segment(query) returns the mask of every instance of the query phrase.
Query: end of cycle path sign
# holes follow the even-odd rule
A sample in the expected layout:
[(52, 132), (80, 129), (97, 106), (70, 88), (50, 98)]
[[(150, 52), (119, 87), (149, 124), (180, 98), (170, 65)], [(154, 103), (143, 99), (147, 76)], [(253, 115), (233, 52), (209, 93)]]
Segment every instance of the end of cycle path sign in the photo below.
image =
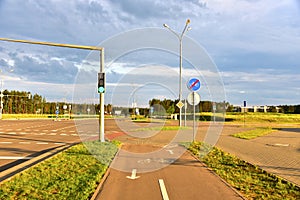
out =
[(200, 85), (200, 80), (197, 78), (192, 78), (188, 81), (187, 86), (187, 87), (190, 91), (194, 92), (200, 89), (201, 83)]

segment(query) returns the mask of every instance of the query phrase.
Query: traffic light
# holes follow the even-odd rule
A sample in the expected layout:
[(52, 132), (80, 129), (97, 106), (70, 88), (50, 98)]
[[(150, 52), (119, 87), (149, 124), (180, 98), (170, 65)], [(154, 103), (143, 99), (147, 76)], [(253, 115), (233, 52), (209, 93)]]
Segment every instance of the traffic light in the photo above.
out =
[(100, 73), (102, 72), (98, 73), (98, 93), (104, 93), (105, 91), (105, 73)]

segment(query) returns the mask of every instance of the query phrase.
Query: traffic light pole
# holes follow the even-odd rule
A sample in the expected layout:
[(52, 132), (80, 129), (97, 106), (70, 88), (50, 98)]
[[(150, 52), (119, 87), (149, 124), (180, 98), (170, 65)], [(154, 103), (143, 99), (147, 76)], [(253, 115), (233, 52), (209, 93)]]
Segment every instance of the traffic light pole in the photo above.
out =
[[(104, 74), (104, 48), (95, 46), (87, 46), (68, 44), (64, 44), (48, 42), (43, 42), (24, 40), (20, 40), (5, 38), (0, 38), (1, 41), (14, 42), (32, 44), (39, 45), (52, 46), (68, 48), (82, 49), (85, 50), (93, 50), (100, 51), (100, 72), (103, 72)], [(102, 143), (103, 142), (105, 141), (104, 136), (104, 93), (100, 93), (100, 102), (99, 121), (99, 139)]]
[[(104, 92), (102, 92), (98, 95), (100, 95), (99, 100), (100, 107), (99, 114), (99, 138), (101, 142), (105, 142), (104, 133)], [(100, 53), (100, 73), (104, 73), (104, 64), (105, 66), (104, 59), (104, 49), (102, 49)]]

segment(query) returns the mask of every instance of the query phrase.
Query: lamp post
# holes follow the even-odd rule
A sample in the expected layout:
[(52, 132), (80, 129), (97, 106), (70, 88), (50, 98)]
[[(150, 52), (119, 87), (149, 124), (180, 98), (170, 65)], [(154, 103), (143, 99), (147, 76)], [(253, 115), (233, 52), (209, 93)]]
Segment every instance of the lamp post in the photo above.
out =
[[(176, 36), (179, 40), (179, 52), (180, 56), (179, 61), (179, 102), (181, 102), (182, 98), (182, 40), (185, 33), (191, 29), (191, 28), (187, 26), (190, 24), (190, 19), (187, 19), (186, 22), (185, 26), (181, 34), (179, 34), (172, 29), (166, 24), (163, 24), (163, 26), (176, 35)], [(179, 107), (180, 110), (179, 115), (179, 125), (181, 128), (181, 124), (182, 118), (181, 120), (182, 112), (182, 107)]]

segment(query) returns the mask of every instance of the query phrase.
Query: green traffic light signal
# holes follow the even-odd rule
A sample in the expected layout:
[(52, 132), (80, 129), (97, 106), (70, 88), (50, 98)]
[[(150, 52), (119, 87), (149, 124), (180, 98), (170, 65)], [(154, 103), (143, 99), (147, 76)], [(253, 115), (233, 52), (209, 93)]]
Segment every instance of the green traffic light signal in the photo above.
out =
[(105, 92), (105, 88), (103, 87), (99, 87), (98, 89), (98, 93), (104, 93)]
[(105, 73), (98, 73), (98, 93), (104, 93), (105, 91)]

